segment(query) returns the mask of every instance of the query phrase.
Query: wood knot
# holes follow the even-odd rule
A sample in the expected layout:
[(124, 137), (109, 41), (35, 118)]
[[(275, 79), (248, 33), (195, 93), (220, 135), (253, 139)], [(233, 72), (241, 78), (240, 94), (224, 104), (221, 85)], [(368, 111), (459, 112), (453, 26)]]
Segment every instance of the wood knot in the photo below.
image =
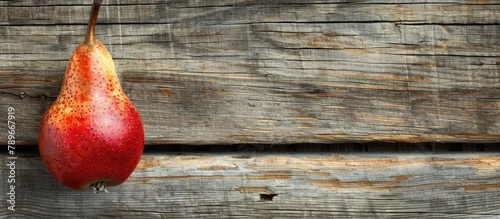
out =
[(273, 201), (273, 198), (279, 194), (260, 194), (260, 201)]

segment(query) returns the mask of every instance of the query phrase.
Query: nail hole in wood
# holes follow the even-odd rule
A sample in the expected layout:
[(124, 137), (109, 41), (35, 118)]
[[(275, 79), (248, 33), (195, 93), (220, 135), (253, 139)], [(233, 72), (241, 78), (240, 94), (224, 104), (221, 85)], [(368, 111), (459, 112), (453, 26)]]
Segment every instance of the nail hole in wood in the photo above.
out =
[(260, 194), (260, 201), (273, 201), (273, 198), (279, 194)]

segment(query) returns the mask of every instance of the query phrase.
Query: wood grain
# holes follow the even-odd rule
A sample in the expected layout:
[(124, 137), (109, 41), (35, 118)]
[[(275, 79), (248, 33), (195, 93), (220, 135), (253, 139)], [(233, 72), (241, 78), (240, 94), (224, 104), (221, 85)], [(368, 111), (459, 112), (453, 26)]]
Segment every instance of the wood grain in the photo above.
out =
[[(500, 153), (471, 153), (437, 154), (412, 153), (408, 154), (359, 154), (327, 153), (287, 154), (283, 153), (265, 154), (252, 153), (200, 154), (148, 154), (144, 155), (137, 169), (125, 183), (117, 187), (108, 188), (109, 193), (95, 194), (90, 190), (79, 192), (66, 189), (51, 177), (38, 155), (19, 155), (16, 161), (16, 213), (0, 210), (0, 217), (5, 218), (153, 218), (298, 218), (366, 217), (371, 218), (500, 218)], [(6, 156), (1, 156), (0, 161), (7, 163)], [(2, 179), (6, 178), (7, 172), (2, 170)]]
[[(307, 1), (284, 0), (264, 1), (251, 0), (193, 1), (146, 1), (116, 0), (106, 2), (98, 21), (97, 34), (113, 55), (124, 89), (138, 108), (145, 124), (147, 144), (163, 144), (316, 143), (387, 141), (400, 142), (500, 142), (500, 5), (497, 1), (469, 0), (416, 2), (412, 1)], [(37, 127), (42, 115), (57, 96), (68, 59), (76, 46), (82, 41), (91, 1), (24, 1), (0, 1), (0, 109), (15, 106), (19, 145), (36, 145)], [(0, 142), (6, 142), (6, 135), (0, 135)], [(1, 125), (5, 123), (5, 116), (0, 116)]]

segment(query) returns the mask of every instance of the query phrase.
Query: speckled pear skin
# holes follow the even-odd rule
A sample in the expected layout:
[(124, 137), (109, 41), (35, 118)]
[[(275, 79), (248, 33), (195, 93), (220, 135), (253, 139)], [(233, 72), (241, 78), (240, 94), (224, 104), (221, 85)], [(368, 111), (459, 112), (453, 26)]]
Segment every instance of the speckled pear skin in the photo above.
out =
[(50, 173), (62, 184), (74, 190), (86, 190), (94, 183), (103, 182), (107, 186), (115, 186), (121, 184), (129, 177), (136, 167), (142, 155), (144, 144), (144, 128), (137, 110), (122, 89), (116, 73), (112, 57), (102, 43), (92, 37), (91, 41), (80, 44), (74, 52), (68, 64), (60, 92), (56, 100), (45, 113), (40, 124), (38, 143), (41, 156)]

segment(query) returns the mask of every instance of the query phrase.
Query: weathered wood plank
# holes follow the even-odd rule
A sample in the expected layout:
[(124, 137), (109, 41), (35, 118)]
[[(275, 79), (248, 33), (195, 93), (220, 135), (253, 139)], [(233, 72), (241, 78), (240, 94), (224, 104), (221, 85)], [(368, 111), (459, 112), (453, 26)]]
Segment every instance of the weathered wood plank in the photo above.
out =
[[(131, 177), (121, 186), (109, 188), (110, 193), (95, 194), (90, 190), (82, 192), (71, 191), (61, 186), (50, 176), (38, 155), (19, 156), (16, 161), (16, 213), (0, 210), (0, 218), (29, 218), (80, 217), (97, 218), (103, 217), (130, 218), (192, 218), (196, 217), (211, 218), (293, 218), (369, 217), (398, 218), (407, 217), (430, 218), (500, 218), (500, 153), (424, 154), (420, 153), (404, 154), (319, 154), (239, 154), (146, 154)], [(2, 182), (8, 176), (7, 171), (2, 171)], [(9, 160), (3, 155), (0, 159), (4, 164)], [(5, 195), (7, 186), (2, 186)], [(6, 206), (5, 200), (1, 206)]]
[[(414, 2), (388, 1), (382, 4), (377, 1), (237, 1), (108, 1), (99, 20), (97, 33), (114, 57), (124, 88), (139, 109), (145, 123), (147, 144), (181, 143), (186, 144), (293, 143), (365, 142), (372, 141), (422, 142), (500, 142), (500, 4), (494, 1), (436, 1)], [(57, 2), (59, 1), (0, 1), (0, 104), (2, 109), (12, 106), (18, 110), (18, 144), (36, 144), (37, 125), (43, 113), (57, 96), (67, 62), (73, 50), (83, 39), (89, 8), (88, 1)], [(5, 141), (5, 135), (0, 135), (0, 141)], [(0, 115), (2, 125), (6, 119)]]

